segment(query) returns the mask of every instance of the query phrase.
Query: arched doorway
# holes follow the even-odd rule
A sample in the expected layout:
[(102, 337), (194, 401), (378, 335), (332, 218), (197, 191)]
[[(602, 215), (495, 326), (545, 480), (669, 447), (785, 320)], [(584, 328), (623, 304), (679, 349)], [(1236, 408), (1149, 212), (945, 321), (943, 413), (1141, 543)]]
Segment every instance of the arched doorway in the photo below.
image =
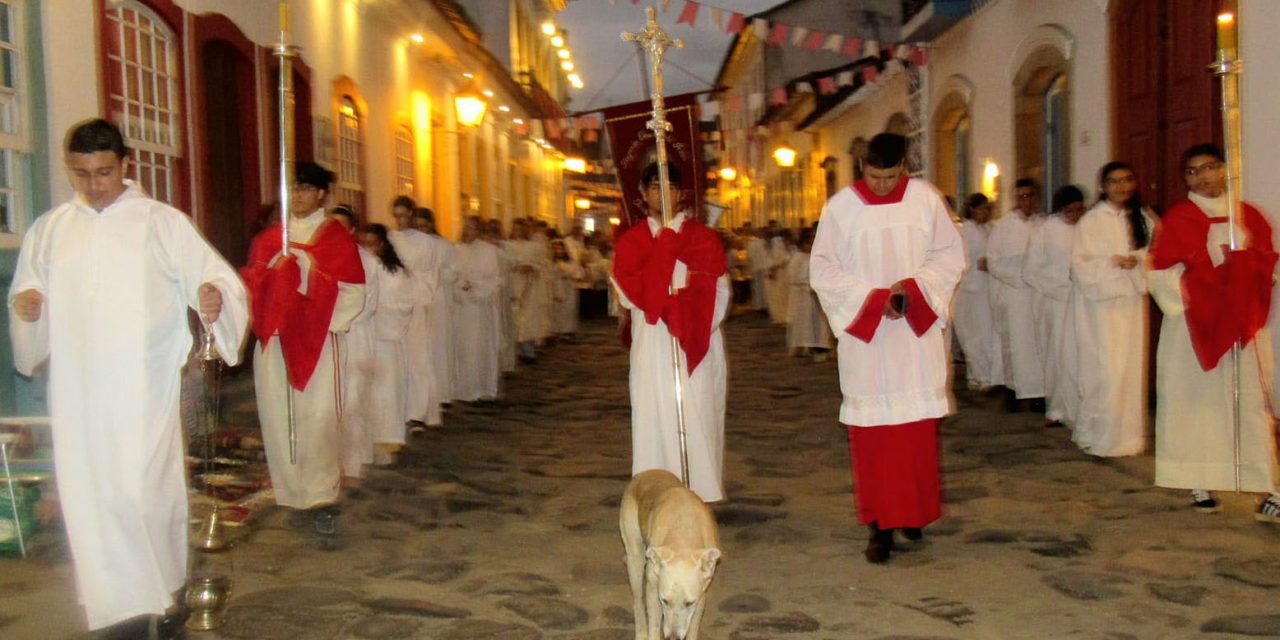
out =
[(1027, 57), (1014, 79), (1015, 105), (1015, 166), (1014, 179), (1029, 178), (1040, 184), (1043, 199), (1042, 208), (1047, 209), (1047, 200), (1057, 188), (1066, 184), (1069, 179), (1069, 90), (1067, 61), (1057, 47), (1045, 46), (1035, 50)]
[(958, 92), (951, 92), (940, 101), (934, 117), (933, 136), (933, 151), (934, 185), (945, 195), (951, 197), (959, 213), (971, 190), (970, 125), (968, 105), (963, 95)]

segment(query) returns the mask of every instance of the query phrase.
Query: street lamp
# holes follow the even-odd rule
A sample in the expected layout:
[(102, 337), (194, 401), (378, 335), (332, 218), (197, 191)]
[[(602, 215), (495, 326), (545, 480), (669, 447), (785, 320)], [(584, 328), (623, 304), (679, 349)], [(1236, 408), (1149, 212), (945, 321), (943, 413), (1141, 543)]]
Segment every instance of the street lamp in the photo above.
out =
[(465, 127), (476, 127), (483, 121), (487, 107), (487, 103), (482, 93), (477, 88), (473, 78), (454, 98), (455, 110), (458, 122)]
[(797, 151), (793, 148), (785, 144), (774, 149), (772, 156), (780, 167), (786, 169), (794, 166), (797, 158)]
[(592, 204), (590, 200), (585, 198), (577, 198), (574, 203), (576, 208), (580, 210), (585, 210), (590, 208)]
[(722, 179), (728, 182), (734, 181), (737, 177), (737, 172), (733, 167), (727, 166), (722, 168), (721, 167), (719, 174)]
[(785, 220), (789, 226), (795, 217), (795, 188), (793, 184), (790, 169), (795, 166), (798, 153), (795, 149), (784, 143), (773, 151), (773, 157), (781, 169), (782, 179), (787, 188)]

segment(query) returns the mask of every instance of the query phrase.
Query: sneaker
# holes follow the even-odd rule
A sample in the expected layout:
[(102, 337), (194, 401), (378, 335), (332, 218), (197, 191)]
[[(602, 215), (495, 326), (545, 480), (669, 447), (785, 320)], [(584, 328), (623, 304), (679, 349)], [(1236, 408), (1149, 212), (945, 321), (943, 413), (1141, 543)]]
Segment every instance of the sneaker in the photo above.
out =
[(1192, 490), (1192, 508), (1197, 511), (1203, 513), (1216, 513), (1221, 510), (1221, 506), (1212, 495), (1210, 492), (1203, 490)]
[(1255, 520), (1262, 522), (1276, 524), (1280, 524), (1280, 497), (1272, 493), (1259, 506), (1255, 514)]
[(338, 516), (336, 512), (326, 509), (320, 509), (316, 511), (313, 526), (313, 531), (317, 534), (324, 537), (331, 537), (336, 536), (338, 524)]

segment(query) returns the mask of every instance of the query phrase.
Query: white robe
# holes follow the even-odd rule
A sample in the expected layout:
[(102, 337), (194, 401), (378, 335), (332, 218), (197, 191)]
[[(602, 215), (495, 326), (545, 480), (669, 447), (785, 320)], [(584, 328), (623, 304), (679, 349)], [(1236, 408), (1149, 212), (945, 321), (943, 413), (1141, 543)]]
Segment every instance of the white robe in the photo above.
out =
[(412, 308), (403, 339), (405, 371), (405, 393), (404, 398), (406, 419), (435, 424), (441, 423), (441, 398), (436, 391), (428, 317), (429, 307), (436, 298), (439, 282), (437, 247), (428, 234), (414, 229), (389, 231), (388, 238), (407, 270), (411, 286), (408, 291)]
[[(652, 469), (666, 469), (679, 477), (681, 468), (672, 365), (672, 340), (665, 322), (660, 319), (653, 325), (648, 324), (643, 311), (637, 308), (615, 284), (619, 301), (632, 315), (632, 338), (629, 382), (632, 418), (633, 474)], [(727, 384), (727, 368), (723, 338), (720, 327), (728, 312), (731, 292), (727, 276), (717, 280), (716, 295), (709, 346), (704, 358), (690, 377), (685, 359), (681, 358), (681, 372), (690, 488), (705, 502), (715, 502), (724, 498), (723, 473), (724, 422)], [(687, 265), (677, 259), (672, 276), (672, 286), (681, 287), (687, 280)], [(678, 230), (683, 223), (684, 213), (679, 213), (671, 223)], [(649, 217), (648, 222), (656, 234), (661, 224)]]
[[(305, 389), (299, 392), (289, 385), (279, 339), (273, 337), (254, 357), (255, 389), (263, 437), (277, 505), (295, 508), (305, 508), (334, 503), (339, 497), (341, 464), (337, 403), (341, 385), (338, 372), (337, 334), (348, 331), (351, 322), (362, 310), (365, 298), (364, 285), (338, 283), (339, 292), (329, 324), (330, 333), (324, 344), (315, 369)], [(307, 243), (325, 219), (324, 210), (317, 210), (305, 218), (289, 217), (290, 242)], [(290, 460), (288, 405), (291, 399), (296, 437), (296, 464)], [(308, 262), (301, 258), (302, 286), (306, 287)]]
[(570, 261), (561, 261), (555, 263), (556, 270), (554, 270), (556, 298), (553, 313), (553, 333), (564, 335), (576, 333), (578, 328), (579, 296), (577, 283), (583, 279), (583, 269), (578, 263)]
[(809, 284), (809, 274), (810, 254), (802, 251), (795, 251), (786, 269), (790, 286), (787, 335), (787, 346), (789, 350), (800, 348), (817, 348), (828, 349), (832, 348), (833, 338), (816, 296)]
[(772, 244), (769, 253), (770, 260), (765, 287), (768, 310), (771, 321), (775, 324), (785, 324), (787, 320), (790, 289), (789, 277), (787, 273), (787, 267), (790, 261), (790, 253), (778, 237)]
[(414, 312), (422, 307), (416, 303), (417, 283), (404, 267), (392, 273), (379, 262), (374, 269), (366, 272), (368, 279), (376, 280), (379, 291), (379, 305), (374, 320), (375, 348), (377, 355), (373, 364), (373, 388), (369, 400), (370, 437), (374, 444), (386, 444), (401, 445), (405, 443), (405, 431), (408, 418), (409, 380), (407, 355), (415, 351), (406, 343), (411, 323), (420, 318)]
[(361, 246), (360, 257), (366, 276), (364, 305), (361, 311), (352, 321), (348, 332), (338, 335), (341, 350), (343, 391), (340, 402), (342, 410), (340, 422), (342, 474), (346, 477), (365, 477), (365, 466), (373, 462), (373, 442), (371, 438), (371, 396), (374, 384), (373, 371), (377, 358), (375, 340), (374, 317), (380, 305), (378, 283), (374, 275), (378, 267), (377, 258)]
[(1075, 388), (1078, 378), (1074, 333), (1068, 332), (1070, 325), (1067, 314), (1072, 285), (1070, 277), (1072, 249), (1076, 227), (1067, 223), (1060, 214), (1050, 216), (1032, 232), (1023, 271), (1024, 279), (1037, 294), (1034, 312), (1037, 341), (1043, 358), (1045, 387), (1048, 419), (1069, 424), (1073, 422), (1078, 408), (1079, 395)]
[[(440, 403), (447, 403), (456, 398), (452, 382), (455, 355), (454, 351), (453, 296), (444, 292), (450, 292), (457, 279), (455, 244), (439, 235), (428, 235), (435, 247), (435, 259), (434, 268), (438, 278), (438, 287), (442, 293), (434, 298), (427, 311), (427, 322), (429, 337), (432, 376), (435, 384), (436, 397)], [(437, 408), (428, 418), (427, 425), (438, 425), (443, 422)]]
[(500, 332), (499, 355), (500, 366), (503, 373), (514, 372), (517, 364), (516, 345), (516, 314), (512, 297), (512, 281), (515, 276), (512, 270), (515, 264), (508, 243), (503, 240), (495, 245), (498, 250), (500, 273), (500, 280), (497, 303), (499, 315), (499, 326)]
[[(461, 347), (455, 351), (457, 360), (453, 375), (455, 398), (468, 402), (484, 399), (496, 399), (499, 395), (500, 365), (500, 313), (498, 307), (501, 276), (501, 261), (496, 247), (484, 240), (456, 245), (454, 267), (458, 276), (453, 286), (455, 338)], [(464, 284), (470, 284), (470, 289), (463, 290)]]
[[(852, 188), (842, 189), (824, 205), (811, 255), (810, 279), (837, 339), (842, 402), (839, 418), (842, 424), (866, 428), (901, 424), (944, 416), (952, 410), (948, 387), (949, 361), (943, 335), (951, 298), (965, 264), (962, 241), (942, 198), (930, 183), (911, 179), (900, 203), (868, 206)], [(939, 320), (918, 338), (904, 319), (883, 319), (869, 344), (845, 332), (858, 315), (871, 292), (913, 277)]]
[(953, 329), (964, 356), (968, 387), (978, 389), (1003, 384), (1001, 341), (994, 324), (989, 273), (977, 268), (978, 260), (985, 257), (990, 226), (986, 224), (979, 225), (971, 220), (965, 220), (960, 231), (965, 249), (967, 265), (956, 294), (953, 306)]
[[(1088, 211), (1077, 224), (1072, 253), (1072, 281), (1071, 319), (1077, 340), (1080, 403), (1079, 414), (1073, 427), (1073, 439), (1087, 454), (1109, 457), (1135, 455), (1144, 451), (1147, 398), (1147, 303), (1145, 273), (1146, 249), (1132, 250), (1126, 213), (1107, 202), (1101, 202)], [(1125, 271), (1112, 263), (1113, 255), (1131, 255), (1139, 258), (1139, 266)]]
[(511, 240), (509, 244), (515, 268), (532, 267), (532, 272), (522, 273), (517, 270), (512, 270), (513, 290), (512, 294), (516, 301), (517, 341), (522, 342), (537, 342), (543, 339), (548, 330), (547, 325), (549, 319), (546, 290), (549, 284), (551, 266), (548, 257), (541, 244), (535, 240)]
[[(229, 365), (238, 363), (249, 317), (245, 287), (234, 270), (204, 240), (186, 215), (141, 193), (130, 181), (124, 193), (99, 214), (78, 196), (38, 218), (25, 236), (9, 294), (11, 335), (17, 371), (28, 376), (45, 360), (49, 360), (49, 397), (57, 486), (74, 562), (77, 590), (92, 630), (139, 615), (160, 614), (173, 603), (171, 594), (182, 586), (186, 578), (188, 512), (184, 444), (179, 415), (179, 379), (193, 341), (188, 326), (188, 308), (198, 308), (198, 288), (211, 282), (222, 294), (223, 308), (212, 328), (220, 354)], [(30, 288), (43, 293), (42, 317), (34, 322), (19, 321), (11, 309), (14, 296)]]
[(763, 310), (767, 309), (766, 281), (771, 260), (768, 243), (765, 239), (756, 236), (751, 238), (746, 245), (748, 267), (751, 273), (752, 306), (753, 310)]
[[(1157, 351), (1156, 469), (1155, 485), (1182, 489), (1235, 490), (1235, 454), (1231, 354), (1225, 355), (1214, 369), (1205, 372), (1193, 351), (1187, 326), (1181, 281), (1185, 266), (1180, 263), (1168, 269), (1146, 273), (1151, 294), (1164, 314)], [(1267, 406), (1263, 380), (1269, 379), (1273, 371), (1270, 349), (1257, 346), (1269, 344), (1269, 335), (1264, 327), (1240, 353), (1240, 491), (1280, 493), (1280, 468), (1277, 461), (1275, 426)], [(1206, 246), (1216, 267), (1224, 261), (1220, 247), (1228, 244), (1227, 224), (1212, 224)]]
[(993, 287), (1000, 289), (995, 299), (999, 302), (994, 309), (995, 322), (1002, 339), (1002, 358), (1007, 385), (1015, 390), (1017, 398), (1036, 398), (1045, 396), (1043, 356), (1036, 338), (1034, 311), (1034, 290), (1023, 280), (1023, 267), (1030, 235), (1042, 220), (1039, 216), (1024, 217), (1019, 210), (1013, 210), (994, 224), (987, 245), (987, 264)]

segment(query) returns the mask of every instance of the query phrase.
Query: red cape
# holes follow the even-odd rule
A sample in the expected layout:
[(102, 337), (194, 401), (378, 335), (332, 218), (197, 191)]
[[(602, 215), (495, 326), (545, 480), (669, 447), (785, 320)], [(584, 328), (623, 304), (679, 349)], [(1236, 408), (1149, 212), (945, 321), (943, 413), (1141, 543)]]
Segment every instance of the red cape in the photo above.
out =
[(1247, 203), (1241, 203), (1241, 233), (1244, 238), (1243, 249), (1227, 252), (1224, 263), (1215, 267), (1212, 263), (1206, 245), (1211, 224), (1226, 224), (1226, 218), (1212, 218), (1191, 201), (1187, 200), (1174, 205), (1162, 216), (1160, 233), (1156, 234), (1150, 252), (1153, 269), (1163, 270), (1180, 263), (1186, 267), (1181, 280), (1186, 319), (1193, 349), (1203, 370), (1212, 370), (1236, 341), (1246, 346), (1266, 322), (1271, 304), (1273, 272), (1278, 258), (1272, 244), (1270, 225), (1259, 211)]
[(269, 263), (281, 252), (281, 230), (278, 222), (255, 236), (250, 249), (249, 264), (240, 271), (250, 292), (253, 316), (252, 327), (264, 350), (273, 336), (278, 334), (292, 387), (300, 391), (305, 389), (316, 367), (326, 339), (339, 292), (338, 283), (361, 284), (366, 280), (355, 239), (337, 222), (325, 219), (307, 243), (290, 242), (290, 248), (305, 251), (310, 259), (309, 279), (306, 296), (297, 291), (301, 281), (301, 271), (296, 258), (291, 255), (269, 267)]
[[(653, 325), (661, 318), (679, 343), (686, 357), (688, 373), (692, 374), (708, 350), (715, 305), (717, 280), (726, 273), (725, 250), (718, 234), (701, 223), (686, 217), (679, 233), (665, 227), (655, 238), (647, 220), (631, 227), (616, 242), (613, 276), (623, 293), (644, 313), (646, 322)], [(686, 264), (688, 271), (686, 286), (673, 295), (669, 291), (676, 259)]]

